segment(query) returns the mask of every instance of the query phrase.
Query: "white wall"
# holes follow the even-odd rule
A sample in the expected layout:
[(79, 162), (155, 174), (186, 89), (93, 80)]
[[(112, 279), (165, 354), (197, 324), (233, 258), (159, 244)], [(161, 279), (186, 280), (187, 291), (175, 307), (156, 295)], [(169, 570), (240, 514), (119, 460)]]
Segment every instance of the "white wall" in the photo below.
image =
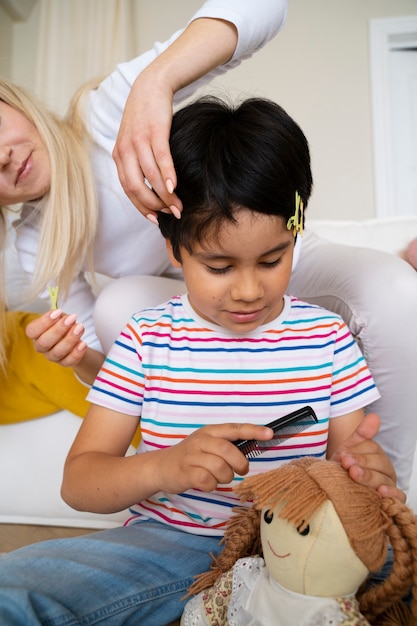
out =
[[(369, 20), (373, 18), (417, 14), (417, 0), (289, 0), (289, 13), (287, 23), (276, 39), (243, 65), (216, 82), (215, 92), (226, 89), (236, 95), (256, 95), (270, 97), (283, 105), (302, 127), (310, 141), (315, 187), (309, 210), (311, 216), (317, 218), (367, 218), (375, 215), (374, 204), (372, 138), (369, 63)], [(182, 27), (203, 0), (135, 0), (135, 22), (138, 51), (145, 50), (156, 39), (163, 40), (177, 28)], [(27, 22), (14, 25), (13, 79), (31, 87), (35, 54), (33, 33), (37, 26), (37, 13), (35, 9)], [(106, 0), (98, 0), (102, 11)]]
[(11, 64), (12, 54), (13, 24), (11, 18), (0, 3), (0, 75), (9, 77)]
[(35, 2), (27, 20), (14, 23), (13, 32), (13, 52), (10, 73), (13, 80), (17, 83), (24, 86), (30, 90), (34, 90), (34, 83), (36, 72), (36, 64), (38, 40), (39, 10), (39, 2)]

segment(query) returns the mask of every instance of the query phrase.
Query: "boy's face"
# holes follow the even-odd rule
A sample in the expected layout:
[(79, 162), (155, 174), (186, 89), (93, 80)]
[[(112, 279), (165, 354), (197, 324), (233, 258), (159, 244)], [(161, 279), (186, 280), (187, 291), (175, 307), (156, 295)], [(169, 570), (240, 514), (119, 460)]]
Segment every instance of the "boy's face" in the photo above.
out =
[(246, 209), (239, 209), (236, 213), (236, 224), (225, 220), (216, 236), (207, 236), (203, 244), (195, 243), (191, 254), (181, 246), (181, 264), (174, 259), (168, 242), (168, 249), (173, 265), (182, 267), (191, 305), (202, 318), (238, 334), (248, 333), (276, 318), (283, 310), (283, 297), (286, 292), (291, 275), (294, 245), (294, 236), (286, 227), (283, 220), (274, 216), (260, 214)]

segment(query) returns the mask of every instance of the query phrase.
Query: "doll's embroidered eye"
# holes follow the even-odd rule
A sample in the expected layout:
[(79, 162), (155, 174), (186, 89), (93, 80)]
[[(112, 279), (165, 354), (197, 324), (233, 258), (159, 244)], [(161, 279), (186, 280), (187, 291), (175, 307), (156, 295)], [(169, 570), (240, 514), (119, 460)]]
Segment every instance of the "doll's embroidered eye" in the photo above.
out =
[(309, 534), (310, 530), (310, 526), (308, 524), (303, 527), (304, 523), (304, 519), (298, 527), (297, 526), (297, 531), (301, 536), (305, 536)]
[(273, 517), (273, 513), (270, 512), (270, 510), (266, 510), (264, 514), (264, 521), (268, 524), (272, 523)]

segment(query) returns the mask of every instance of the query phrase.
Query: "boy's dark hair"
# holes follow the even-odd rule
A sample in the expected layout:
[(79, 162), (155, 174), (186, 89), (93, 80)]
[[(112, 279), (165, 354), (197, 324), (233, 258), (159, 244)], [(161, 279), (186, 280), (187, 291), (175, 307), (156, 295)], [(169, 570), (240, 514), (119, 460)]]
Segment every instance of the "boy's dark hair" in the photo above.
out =
[(285, 223), (295, 214), (295, 194), (297, 190), (306, 208), (311, 193), (312, 179), (308, 142), (301, 129), (279, 105), (266, 99), (249, 99), (235, 106), (213, 97), (206, 97), (198, 100), (176, 112), (173, 117), (170, 139), (170, 145), (178, 182), (176, 192), (183, 204), (182, 216), (180, 220), (167, 213), (158, 213), (159, 226), (163, 236), (171, 241), (174, 255), (180, 262), (180, 246), (184, 246), (191, 254), (194, 241), (203, 242), (208, 233), (215, 234), (225, 219), (234, 221), (234, 211), (240, 206), (260, 213), (282, 217)]

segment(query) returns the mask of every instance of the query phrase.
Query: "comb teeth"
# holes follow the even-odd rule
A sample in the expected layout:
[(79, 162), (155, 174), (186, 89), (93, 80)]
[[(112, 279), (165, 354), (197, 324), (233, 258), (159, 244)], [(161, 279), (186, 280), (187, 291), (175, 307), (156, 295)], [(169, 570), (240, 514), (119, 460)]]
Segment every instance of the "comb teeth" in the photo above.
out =
[(262, 451), (261, 450), (258, 444), (258, 441), (254, 440), (245, 440), (240, 442), (236, 445), (241, 452), (248, 458), (253, 458), (260, 455)]
[(257, 444), (257, 442), (255, 442), (255, 447), (251, 448), (248, 452), (244, 453), (247, 458), (255, 458), (261, 455), (262, 451), (261, 449)]
[(275, 437), (270, 440), (265, 441), (253, 440), (239, 440), (234, 442), (235, 446), (248, 458), (254, 458), (260, 455), (266, 450), (277, 446), (292, 436), (306, 429), (319, 421), (314, 411), (310, 406), (306, 406), (280, 418), (266, 425), (274, 430)]

